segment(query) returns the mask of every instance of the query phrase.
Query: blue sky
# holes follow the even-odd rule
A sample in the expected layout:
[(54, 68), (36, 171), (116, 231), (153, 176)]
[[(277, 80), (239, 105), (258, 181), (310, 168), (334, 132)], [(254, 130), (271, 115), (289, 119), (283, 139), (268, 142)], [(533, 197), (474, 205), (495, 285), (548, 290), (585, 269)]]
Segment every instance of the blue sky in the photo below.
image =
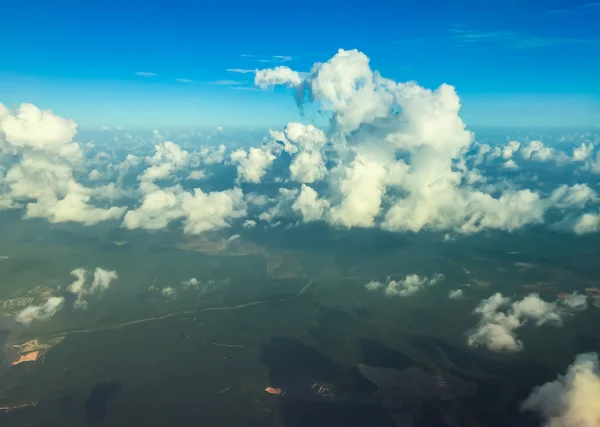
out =
[(0, 101), (10, 106), (26, 101), (76, 119), (82, 127), (110, 126), (141, 127), (174, 126), (277, 126), (300, 118), (292, 97), (285, 91), (264, 92), (251, 89), (252, 75), (232, 72), (227, 69), (250, 69), (284, 65), (298, 71), (307, 71), (314, 62), (328, 60), (339, 48), (363, 50), (371, 59), (372, 68), (397, 81), (415, 80), (427, 87), (436, 87), (444, 81), (455, 86), (463, 103), (463, 117), (468, 125), (523, 126), (597, 126), (600, 119), (600, 2), (532, 0), (478, 1), (305, 1), (300, 3), (219, 1), (56, 1), (34, 0), (4, 4), (0, 24), (0, 35), (5, 42), (0, 63)]

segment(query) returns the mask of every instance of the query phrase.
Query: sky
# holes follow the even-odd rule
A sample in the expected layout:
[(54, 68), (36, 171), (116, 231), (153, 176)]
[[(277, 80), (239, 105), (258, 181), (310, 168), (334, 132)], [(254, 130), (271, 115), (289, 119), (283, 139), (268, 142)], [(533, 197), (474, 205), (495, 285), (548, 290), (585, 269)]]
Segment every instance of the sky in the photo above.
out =
[(362, 50), (371, 60), (371, 68), (396, 81), (414, 80), (432, 90), (444, 82), (455, 86), (462, 102), (461, 116), (468, 126), (599, 126), (600, 118), (600, 2), (582, 1), (429, 1), (411, 2), (305, 1), (292, 6), (269, 0), (258, 2), (222, 1), (114, 1), (92, 2), (68, 0), (53, 2), (37, 1), (11, 2), (3, 6), (0, 28), (5, 43), (0, 64), (0, 102), (15, 107), (24, 101), (75, 119), (81, 127), (120, 126), (136, 128), (163, 126), (279, 126), (291, 120), (311, 120), (300, 116), (288, 89), (278, 88), (269, 92), (255, 90), (253, 72), (239, 72), (283, 65), (304, 73), (316, 62), (327, 60), (341, 48)]

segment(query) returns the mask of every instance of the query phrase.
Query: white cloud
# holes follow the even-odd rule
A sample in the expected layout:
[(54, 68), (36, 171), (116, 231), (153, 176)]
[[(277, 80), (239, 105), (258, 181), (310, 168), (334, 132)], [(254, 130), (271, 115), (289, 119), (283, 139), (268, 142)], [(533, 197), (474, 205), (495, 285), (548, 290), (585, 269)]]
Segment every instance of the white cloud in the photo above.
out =
[(182, 284), (187, 287), (196, 287), (200, 285), (200, 282), (194, 277), (187, 280), (183, 281), (182, 280)]
[(186, 84), (193, 83), (193, 80), (182, 78), (176, 78), (175, 80), (178, 82), (183, 83), (188, 83)]
[(230, 69), (226, 69), (226, 71), (231, 72), (244, 74), (251, 73), (255, 73), (256, 70), (254, 69), (248, 69), (232, 68), (228, 68)]
[(155, 145), (155, 154), (151, 157), (146, 157), (146, 163), (150, 165), (139, 177), (139, 181), (150, 182), (157, 180), (169, 178), (175, 171), (180, 170), (187, 166), (190, 159), (189, 153), (178, 145), (169, 141), (165, 141)]
[(25, 205), (25, 218), (44, 218), (52, 222), (79, 222), (85, 225), (93, 225), (101, 221), (120, 218), (126, 210), (122, 207), (99, 208), (92, 205), (93, 190), (85, 187), (76, 181), (73, 176), (73, 169), (81, 166), (83, 155), (80, 145), (72, 140), (77, 131), (77, 125), (74, 121), (56, 116), (49, 110), (43, 111), (31, 104), (23, 104), (13, 113), (2, 105), (0, 119), (0, 150), (10, 154), (13, 161), (5, 176), (0, 175), (0, 208), (17, 208)]
[(590, 157), (594, 149), (594, 145), (591, 143), (587, 144), (584, 142), (578, 147), (574, 147), (573, 150), (572, 160), (575, 161), (583, 161)]
[(540, 162), (544, 162), (552, 157), (553, 153), (552, 148), (546, 147), (544, 145), (541, 141), (535, 140), (530, 142), (527, 146), (523, 147), (521, 150), (522, 157), (527, 160), (535, 160)]
[(397, 281), (392, 280), (388, 282), (385, 293), (389, 295), (409, 296), (417, 293), (426, 287), (434, 285), (444, 280), (444, 276), (436, 272), (430, 280), (428, 277), (421, 277), (415, 274), (407, 275), (403, 280)]
[(329, 202), (324, 199), (320, 199), (316, 191), (310, 187), (302, 183), (300, 194), (292, 206), (293, 210), (300, 213), (306, 222), (315, 221), (323, 219), (326, 210), (329, 206)]
[(503, 147), (502, 152), (502, 157), (506, 160), (511, 159), (514, 153), (519, 150), (521, 144), (517, 141), (510, 141), (508, 144)]
[(512, 159), (509, 160), (507, 160), (504, 164), (503, 162), (503, 167), (506, 169), (518, 169), (519, 167), (517, 163)]
[(95, 181), (102, 180), (103, 178), (103, 176), (101, 172), (96, 169), (93, 169), (88, 175), (88, 179), (91, 181)]
[(574, 310), (578, 311), (587, 308), (587, 296), (576, 292), (569, 295), (561, 301), (562, 303)]
[[(434, 90), (425, 89), (414, 82), (399, 83), (384, 78), (370, 68), (369, 58), (361, 52), (341, 50), (327, 62), (315, 64), (307, 77), (286, 68), (262, 70), (257, 74), (258, 83), (267, 86), (278, 84), (296, 86), (303, 82), (302, 89), (309, 92), (309, 98), (318, 104), (319, 109), (330, 115), (333, 127), (312, 152), (293, 140), (293, 125), (301, 129), (301, 124), (289, 124), (284, 132), (270, 130), (271, 138), (282, 143), (283, 150), (292, 156), (290, 177), (304, 184), (326, 179), (331, 192), (325, 193), (330, 206), (323, 216), (330, 224), (347, 227), (380, 227), (392, 231), (419, 231), (425, 229), (470, 234), (489, 229), (505, 230), (511, 232), (529, 225), (542, 223), (553, 203), (531, 189), (519, 189), (516, 184), (506, 181), (480, 186), (487, 181), (481, 170), (467, 166), (466, 158), (473, 159), (475, 164), (482, 162), (485, 156), (502, 158), (505, 167), (516, 168), (515, 153), (519, 152), (525, 160), (545, 161), (567, 159), (539, 141), (532, 141), (524, 145), (517, 141), (511, 141), (502, 148), (479, 143), (474, 157), (469, 154), (474, 147), (474, 138), (459, 116), (460, 100), (452, 86), (444, 84)], [(325, 141), (330, 141), (335, 151), (334, 156), (326, 159), (320, 149)], [(325, 160), (335, 164), (327, 171)]]
[(522, 404), (522, 409), (539, 412), (544, 422), (544, 427), (597, 427), (600, 423), (600, 372), (600, 365), (597, 353), (585, 353), (577, 356), (573, 364), (569, 366), (566, 375), (558, 375), (557, 379), (535, 388), (531, 394)]
[(224, 161), (226, 149), (225, 145), (221, 145), (218, 147), (202, 147), (197, 154), (199, 155), (201, 160), (203, 164), (208, 165), (216, 164), (221, 163)]
[(100, 268), (95, 268), (93, 279), (90, 290), (91, 293), (104, 291), (108, 289), (110, 285), (114, 280), (118, 279), (118, 275), (115, 271), (107, 270)]
[(246, 228), (254, 228), (256, 225), (256, 221), (252, 220), (245, 220), (243, 224), (243, 227)]
[(563, 209), (573, 208), (580, 209), (584, 208), (589, 203), (598, 201), (598, 194), (586, 184), (576, 184), (572, 186), (562, 185), (554, 190), (550, 198), (551, 201), (555, 207)]
[(166, 228), (171, 222), (177, 219), (183, 219), (184, 233), (192, 235), (215, 229), (229, 227), (229, 219), (239, 218), (245, 215), (245, 205), (242, 191), (238, 188), (218, 192), (204, 193), (199, 187), (190, 192), (185, 192), (180, 186), (165, 189), (153, 188), (145, 194), (141, 205), (135, 209), (127, 212), (123, 221), (123, 227), (130, 229), (138, 229), (157, 230)]
[(357, 155), (347, 168), (342, 168), (336, 178), (335, 188), (339, 191), (342, 197), (341, 203), (331, 208), (330, 217), (332, 223), (348, 227), (358, 226), (363, 227), (372, 227), (375, 223), (375, 217), (380, 214), (381, 203), (385, 190), (386, 169), (380, 162), (363, 155)]
[(580, 299), (577, 295), (571, 296), (572, 300), (566, 303), (549, 303), (540, 299), (538, 294), (533, 293), (515, 302), (499, 293), (497, 293), (487, 299), (482, 301), (474, 311), (474, 313), (480, 315), (479, 326), (468, 336), (468, 344), (473, 347), (483, 346), (492, 351), (518, 351), (523, 349), (523, 343), (516, 337), (516, 330), (529, 321), (533, 322), (536, 326), (548, 325), (561, 326), (565, 318), (571, 313), (583, 309)]
[(16, 321), (25, 325), (30, 325), (34, 321), (46, 321), (53, 317), (62, 306), (64, 302), (64, 297), (50, 297), (44, 304), (37, 306), (29, 306), (22, 310), (16, 317)]
[(278, 85), (297, 86), (303, 81), (299, 73), (298, 73), (285, 66), (278, 66), (272, 69), (256, 70), (255, 73), (255, 79), (254, 84), (264, 89)]
[(365, 285), (365, 288), (369, 291), (376, 291), (385, 287), (386, 286), (382, 283), (378, 281), (372, 280)]
[(186, 179), (189, 180), (202, 180), (207, 178), (209, 176), (202, 170), (195, 170), (191, 172), (190, 173)]
[(596, 213), (587, 213), (583, 214), (577, 219), (573, 225), (573, 230), (576, 234), (580, 235), (584, 234), (593, 233), (600, 231), (600, 212)]
[(136, 72), (135, 74), (142, 77), (154, 77), (159, 75), (156, 73), (151, 72), (147, 72), (139, 71), (140, 72)]
[(463, 296), (463, 291), (462, 289), (459, 289), (455, 290), (450, 290), (448, 296), (449, 299), (461, 299)]
[(298, 182), (310, 184), (321, 180), (326, 176), (327, 171), (323, 157), (319, 151), (304, 151), (295, 156), (290, 166), (290, 170), (292, 179)]
[(251, 147), (247, 153), (244, 149), (239, 149), (230, 154), (231, 162), (237, 165), (238, 178), (243, 181), (254, 183), (260, 183), (261, 179), (266, 173), (266, 168), (270, 166), (275, 157), (271, 152), (266, 149)]
[(385, 284), (377, 281), (371, 281), (365, 285), (366, 289), (370, 291), (381, 289), (385, 289), (386, 295), (393, 296), (400, 296), (405, 297), (413, 295), (428, 287), (432, 286), (444, 280), (444, 275), (435, 272), (431, 278), (418, 276), (417, 274), (409, 274), (403, 279), (398, 281), (388, 278)]
[(176, 295), (176, 290), (172, 287), (166, 287), (162, 289), (161, 293), (164, 297), (169, 298), (174, 298)]

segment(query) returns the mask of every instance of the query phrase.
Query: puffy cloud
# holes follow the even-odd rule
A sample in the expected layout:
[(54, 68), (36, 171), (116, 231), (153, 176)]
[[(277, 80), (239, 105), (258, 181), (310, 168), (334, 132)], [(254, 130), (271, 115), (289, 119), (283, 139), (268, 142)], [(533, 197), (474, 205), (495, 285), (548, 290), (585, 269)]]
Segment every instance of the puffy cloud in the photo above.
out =
[(178, 186), (165, 189), (154, 188), (144, 195), (141, 206), (126, 213), (123, 222), (124, 227), (130, 229), (138, 229), (157, 230), (166, 228), (171, 222), (177, 219), (183, 219), (184, 229), (185, 234), (198, 234), (210, 230), (229, 227), (229, 219), (242, 217), (246, 214), (242, 190), (238, 188), (218, 192), (204, 193), (199, 187), (190, 192), (186, 192)]
[(164, 297), (169, 298), (175, 298), (176, 294), (176, 290), (172, 287), (166, 287), (162, 289), (161, 293)]
[(204, 193), (201, 189), (194, 189), (192, 193), (183, 193), (182, 208), (184, 219), (184, 232), (187, 234), (199, 234), (211, 230), (229, 227), (229, 219), (242, 217), (246, 214), (242, 191), (238, 188), (219, 192)]
[(326, 176), (327, 171), (323, 157), (319, 151), (303, 151), (295, 156), (290, 166), (291, 177), (294, 181), (310, 184), (321, 180)]
[(198, 154), (203, 164), (208, 165), (216, 164), (224, 162), (225, 157), (226, 149), (225, 145), (222, 144), (217, 147), (203, 147), (199, 150), (197, 154)]
[(188, 175), (186, 179), (189, 180), (202, 180), (207, 178), (209, 176), (202, 170), (194, 170)]
[(235, 150), (230, 156), (232, 163), (237, 163), (238, 178), (244, 181), (254, 183), (260, 183), (261, 179), (266, 173), (266, 168), (271, 165), (275, 157), (269, 150), (252, 147), (247, 153), (244, 149)]
[(449, 299), (461, 299), (463, 296), (463, 290), (461, 289), (458, 289), (454, 290), (450, 290), (448, 296)]
[(306, 125), (299, 123), (291, 122), (286, 125), (284, 130), (285, 136), (289, 141), (301, 149), (306, 150), (313, 150), (321, 148), (327, 141), (327, 137), (323, 131), (310, 124)]
[(577, 219), (573, 225), (573, 230), (576, 234), (580, 235), (584, 234), (593, 233), (600, 231), (600, 212), (596, 213), (587, 213), (583, 214)]
[(290, 69), (288, 66), (278, 66), (271, 69), (255, 70), (255, 85), (259, 86), (264, 89), (278, 85), (296, 86), (302, 83), (302, 79), (299, 73)]
[(492, 351), (520, 351), (523, 347), (523, 343), (516, 337), (516, 330), (529, 321), (538, 326), (547, 324), (557, 326), (561, 326), (566, 316), (574, 311), (583, 309), (580, 299), (577, 295), (572, 296), (572, 300), (566, 303), (549, 303), (540, 299), (538, 294), (533, 293), (515, 302), (499, 293), (497, 293), (484, 300), (475, 308), (474, 313), (480, 315), (479, 326), (468, 336), (468, 345), (475, 347), (483, 346)]
[(183, 285), (187, 287), (196, 287), (200, 285), (200, 282), (195, 278), (190, 278), (190, 279), (183, 281), (182, 282)]
[(4, 136), (5, 141), (13, 147), (24, 149), (31, 149), (60, 155), (64, 154), (79, 153), (79, 146), (71, 142), (77, 131), (77, 125), (75, 121), (57, 116), (50, 110), (42, 111), (33, 104), (23, 103), (13, 115), (4, 108), (4, 115), (0, 117), (0, 131)]
[(139, 176), (139, 181), (152, 182), (156, 180), (169, 178), (175, 171), (182, 169), (187, 165), (190, 159), (189, 153), (178, 145), (169, 141), (165, 141), (155, 145), (155, 154), (151, 157), (147, 157), (146, 161), (150, 166)]
[(581, 209), (586, 206), (590, 202), (594, 202), (598, 201), (598, 194), (586, 184), (577, 184), (572, 186), (562, 185), (553, 191), (550, 199), (554, 206), (562, 209), (573, 208)]
[(519, 167), (517, 163), (512, 159), (509, 160), (507, 160), (504, 164), (503, 162), (503, 167), (506, 169), (518, 169)]
[[(282, 149), (292, 156), (290, 174), (292, 179), (304, 183), (326, 180), (330, 191), (323, 193), (330, 204), (323, 216), (331, 224), (346, 227), (381, 227), (390, 231), (451, 230), (465, 235), (491, 229), (514, 231), (528, 225), (544, 223), (546, 211), (554, 206), (552, 201), (529, 189), (520, 189), (512, 183), (500, 182), (480, 186), (488, 180), (473, 164), (481, 163), (486, 158), (501, 158), (505, 167), (516, 168), (515, 153), (519, 152), (525, 160), (545, 161), (551, 158), (560, 160), (560, 156), (540, 141), (532, 141), (524, 145), (517, 141), (511, 141), (501, 148), (474, 142), (473, 136), (459, 116), (460, 100), (453, 86), (444, 84), (433, 90), (423, 88), (414, 82), (398, 83), (384, 78), (370, 68), (369, 58), (361, 52), (341, 50), (327, 62), (314, 65), (302, 86), (323, 111), (331, 115), (332, 126), (327, 135), (314, 128), (291, 122), (283, 131), (270, 131), (272, 139), (281, 143)], [(582, 198), (584, 187), (570, 189), (571, 195), (556, 196), (562, 205), (573, 204), (578, 190)], [(325, 159), (321, 148), (329, 140), (335, 152), (333, 157)]]
[(398, 281), (388, 278), (385, 284), (377, 281), (371, 281), (365, 285), (366, 289), (370, 291), (381, 289), (385, 289), (386, 295), (393, 296), (400, 296), (405, 297), (413, 295), (419, 292), (426, 287), (432, 286), (444, 280), (444, 275), (435, 272), (431, 278), (418, 276), (417, 274), (412, 274), (408, 275), (403, 279)]
[(86, 287), (86, 280), (89, 273), (83, 268), (78, 268), (70, 272), (70, 274), (75, 277), (75, 281), (70, 284), (68, 288), (69, 292), (77, 295), (77, 299), (74, 304), (74, 308), (87, 309), (88, 305), (84, 298), (87, 294), (100, 293), (109, 288), (112, 281), (116, 280), (119, 277), (115, 271), (107, 270), (98, 267), (95, 269), (92, 282), (90, 287)]
[(562, 303), (574, 310), (578, 311), (587, 308), (587, 296), (576, 292), (569, 295), (561, 301)]
[(18, 110), (12, 113), (2, 105), (0, 119), (0, 150), (10, 155), (13, 161), (5, 176), (0, 175), (0, 208), (17, 208), (25, 205), (25, 218), (45, 218), (52, 222), (78, 222), (89, 226), (102, 221), (120, 218), (126, 210), (122, 207), (101, 208), (92, 205), (93, 189), (87, 188), (76, 181), (73, 175), (74, 167), (79, 167), (83, 157), (82, 151), (78, 143), (72, 141), (78, 128), (74, 121), (55, 116), (50, 110), (43, 111), (31, 104), (22, 104)]
[(369, 291), (375, 291), (383, 288), (386, 286), (383, 283), (378, 281), (372, 280), (365, 285), (365, 288)]
[(542, 142), (538, 140), (532, 141), (526, 146), (521, 149), (521, 153), (523, 158), (527, 160), (534, 160), (544, 162), (552, 157), (553, 153), (552, 148), (547, 147), (546, 148)]
[(575, 161), (583, 161), (590, 157), (593, 151), (594, 147), (595, 146), (591, 143), (587, 144), (583, 142), (579, 147), (574, 147), (573, 151), (572, 160)]
[(254, 228), (256, 225), (256, 221), (252, 220), (245, 220), (243, 224), (243, 227), (246, 228)]
[(180, 206), (180, 202), (176, 194), (172, 192), (158, 189), (145, 194), (141, 206), (133, 210), (129, 210), (125, 215), (122, 223), (125, 228), (132, 229), (142, 228), (149, 230), (156, 230), (165, 228), (170, 222), (182, 216)]
[(331, 59), (322, 64), (316, 64), (313, 69), (310, 84), (313, 97), (321, 102), (334, 112), (334, 120), (340, 131), (349, 132), (358, 129), (362, 123), (371, 123), (376, 119), (388, 116), (394, 104), (394, 96), (392, 92), (395, 88), (394, 82), (382, 78), (378, 72), (373, 72), (369, 65), (369, 58), (363, 53), (356, 50), (348, 51), (341, 49)]
[(585, 353), (577, 356), (573, 364), (568, 367), (566, 375), (558, 375), (557, 379), (535, 388), (531, 394), (522, 404), (522, 409), (538, 412), (544, 420), (544, 427), (595, 427), (600, 425), (600, 374), (600, 365), (597, 353)]
[(53, 317), (62, 306), (64, 302), (64, 297), (50, 297), (44, 304), (37, 306), (29, 306), (22, 310), (16, 317), (16, 321), (25, 325), (30, 325), (34, 321), (46, 321)]
[(514, 153), (519, 150), (521, 144), (517, 141), (512, 141), (503, 147), (502, 152), (502, 157), (506, 160), (511, 159)]
[(114, 271), (107, 270), (100, 268), (96, 268), (94, 272), (93, 280), (91, 286), (90, 292), (101, 292), (108, 289), (110, 285), (114, 280), (118, 279), (118, 274)]
[(375, 218), (380, 212), (382, 199), (385, 189), (386, 168), (379, 162), (364, 155), (357, 155), (347, 168), (342, 169), (339, 174), (338, 181), (334, 184), (343, 197), (341, 203), (331, 208), (330, 217), (332, 223), (348, 227), (358, 226), (363, 227), (372, 227), (375, 222)]
[(293, 210), (300, 213), (306, 222), (314, 221), (323, 219), (326, 210), (329, 206), (329, 202), (324, 199), (320, 199), (316, 191), (303, 183), (300, 193), (298, 197), (292, 206)]

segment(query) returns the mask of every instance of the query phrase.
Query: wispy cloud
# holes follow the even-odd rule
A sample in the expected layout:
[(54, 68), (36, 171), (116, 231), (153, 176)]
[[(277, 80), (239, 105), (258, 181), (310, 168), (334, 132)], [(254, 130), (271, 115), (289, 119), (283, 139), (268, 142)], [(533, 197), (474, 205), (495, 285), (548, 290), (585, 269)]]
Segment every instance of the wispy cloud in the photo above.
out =
[(262, 91), (262, 90), (256, 87), (240, 86), (233, 86), (230, 88), (235, 90), (250, 91)]
[(158, 76), (158, 74), (157, 73), (149, 72), (145, 72), (139, 71), (135, 73), (136, 75), (144, 77), (151, 77)]
[(480, 31), (463, 28), (457, 28), (455, 27), (448, 30), (454, 40), (462, 44), (470, 44), (488, 42), (498, 42), (508, 44), (515, 48), (526, 49), (533, 49), (554, 46), (575, 44), (584, 45), (596, 45), (600, 44), (600, 39), (596, 38), (592, 39), (557, 37), (550, 37), (534, 36), (508, 31)]
[(193, 80), (182, 78), (177, 78), (175, 79), (177, 82), (184, 83), (193, 83)]
[(242, 85), (247, 83), (247, 81), (229, 80), (219, 80), (210, 82), (212, 84), (218, 85), (231, 86)]
[(600, 2), (589, 2), (591, 3), (586, 3), (563, 8), (552, 9), (547, 11), (546, 10), (546, 14), (559, 14), (572, 13), (588, 11), (591, 9), (597, 8), (600, 9)]
[(251, 69), (232, 68), (228, 68), (230, 69), (226, 69), (226, 71), (231, 72), (244, 74), (249, 73), (253, 73), (257, 70)]
[(240, 56), (247, 58), (252, 58), (259, 62), (268, 63), (279, 63), (288, 62), (292, 60), (292, 56), (278, 55), (257, 55), (243, 54)]

